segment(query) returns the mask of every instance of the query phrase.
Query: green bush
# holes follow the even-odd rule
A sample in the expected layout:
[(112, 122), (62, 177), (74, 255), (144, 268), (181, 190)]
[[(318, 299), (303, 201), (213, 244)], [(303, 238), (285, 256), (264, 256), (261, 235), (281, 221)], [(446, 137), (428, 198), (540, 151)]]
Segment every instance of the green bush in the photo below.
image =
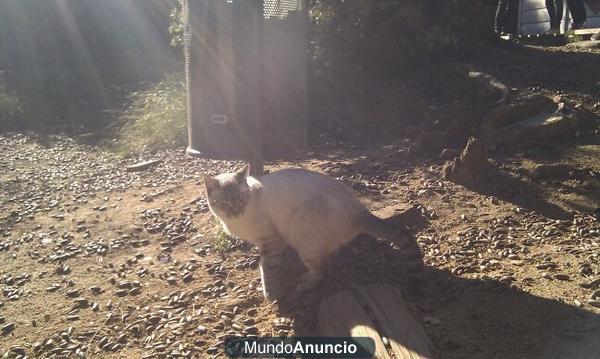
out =
[(122, 113), (120, 117), (122, 124), (119, 133), (119, 148), (123, 150), (138, 151), (146, 149), (169, 148), (185, 146), (186, 142), (186, 96), (184, 80), (182, 75), (171, 75), (161, 82), (146, 90), (133, 93), (129, 95), (129, 105)]
[(23, 108), (21, 103), (17, 97), (9, 91), (4, 84), (0, 81), (0, 131), (12, 130), (19, 126), (19, 121), (22, 120)]

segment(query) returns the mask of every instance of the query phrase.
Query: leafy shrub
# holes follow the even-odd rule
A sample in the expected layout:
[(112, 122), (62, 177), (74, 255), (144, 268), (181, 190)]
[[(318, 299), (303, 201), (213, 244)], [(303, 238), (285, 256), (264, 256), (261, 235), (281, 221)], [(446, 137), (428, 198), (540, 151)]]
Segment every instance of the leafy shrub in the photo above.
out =
[(182, 49), (184, 41), (184, 15), (183, 10), (185, 6), (184, 0), (178, 0), (176, 6), (173, 7), (170, 13), (170, 22), (168, 31), (171, 37), (170, 46), (176, 49)]
[(186, 97), (183, 75), (170, 75), (163, 81), (146, 90), (133, 93), (129, 95), (129, 105), (122, 113), (120, 117), (123, 124), (120, 129), (119, 148), (126, 150), (134, 150), (138, 151), (143, 149), (168, 148), (184, 146), (186, 142)]
[(17, 128), (19, 125), (19, 121), (22, 120), (23, 108), (21, 103), (17, 97), (8, 90), (4, 84), (0, 81), (0, 131), (11, 130)]

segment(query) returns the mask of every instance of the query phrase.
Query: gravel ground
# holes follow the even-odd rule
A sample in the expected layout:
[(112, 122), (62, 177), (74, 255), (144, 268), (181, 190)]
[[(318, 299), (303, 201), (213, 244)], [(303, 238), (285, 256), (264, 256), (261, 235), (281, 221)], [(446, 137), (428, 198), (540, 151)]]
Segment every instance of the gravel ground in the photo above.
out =
[[(261, 297), (257, 250), (239, 241), (226, 242), (208, 211), (200, 179), (202, 174), (229, 171), (239, 163), (186, 158), (182, 151), (163, 151), (151, 155), (162, 162), (141, 172), (127, 172), (126, 166), (147, 158), (118, 158), (95, 147), (80, 144), (65, 136), (14, 135), (0, 137), (0, 203), (3, 209), (0, 219), (0, 280), (2, 291), (0, 306), (0, 347), (6, 357), (223, 357), (221, 342), (228, 335), (286, 335), (314, 333), (316, 327), (315, 308), (298, 297), (283, 305), (267, 302)], [(423, 249), (429, 269), (420, 294), (406, 294), (414, 314), (422, 320), (441, 357), (587, 357), (599, 346), (600, 278), (599, 257), (600, 222), (590, 214), (578, 213), (566, 220), (547, 218), (531, 208), (516, 206), (507, 198), (520, 192), (496, 196), (473, 191), (440, 179), (441, 163), (412, 161), (402, 157), (402, 143), (368, 149), (326, 143), (293, 164), (325, 172), (351, 186), (370, 208), (381, 216), (390, 216), (410, 208), (415, 218), (411, 224)], [(403, 286), (402, 269), (395, 249), (370, 238), (359, 238), (340, 253), (332, 263), (329, 276), (319, 293), (326, 297), (347, 286), (377, 281)], [(266, 166), (270, 170), (293, 165), (283, 162)]]
[[(475, 191), (441, 179), (442, 161), (406, 158), (408, 143), (400, 142), (357, 147), (327, 140), (296, 161), (267, 164), (269, 170), (294, 166), (324, 172), (349, 185), (372, 211), (385, 217), (411, 210), (408, 223), (417, 237), (429, 266), (420, 293), (406, 292), (402, 268), (395, 248), (370, 238), (359, 238), (338, 253), (316, 298), (291, 297), (287, 303), (267, 303), (261, 295), (257, 250), (239, 241), (225, 239), (208, 211), (201, 179), (203, 174), (233, 170), (239, 163), (186, 158), (181, 149), (123, 158), (65, 136), (0, 135), (0, 356), (8, 358), (178, 358), (223, 358), (222, 344), (227, 335), (293, 335), (316, 334), (315, 302), (349, 286), (378, 282), (401, 286), (414, 316), (420, 320), (442, 358), (600, 358), (600, 222), (594, 212), (600, 191), (600, 146), (597, 129), (559, 143), (491, 154), (501, 177), (491, 179), (489, 191)], [(484, 55), (480, 67), (520, 93), (535, 92), (561, 95), (568, 106), (596, 119), (600, 113), (597, 47), (528, 48)], [(535, 168), (566, 163), (575, 168), (558, 176), (538, 177)], [(149, 159), (161, 160), (156, 166), (137, 172), (128, 172), (125, 167)]]

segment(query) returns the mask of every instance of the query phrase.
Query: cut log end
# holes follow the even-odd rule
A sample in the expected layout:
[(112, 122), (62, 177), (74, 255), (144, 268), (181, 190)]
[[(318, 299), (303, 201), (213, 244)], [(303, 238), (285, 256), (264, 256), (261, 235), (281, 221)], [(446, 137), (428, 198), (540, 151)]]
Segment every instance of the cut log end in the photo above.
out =
[(371, 337), (375, 343), (375, 353), (374, 357), (383, 359), (392, 358), (432, 358), (432, 344), (420, 324), (411, 314), (402, 297), (398, 288), (383, 284), (375, 284), (344, 291), (322, 301), (318, 311), (320, 331), (322, 335), (341, 337), (347, 336), (356, 337)]

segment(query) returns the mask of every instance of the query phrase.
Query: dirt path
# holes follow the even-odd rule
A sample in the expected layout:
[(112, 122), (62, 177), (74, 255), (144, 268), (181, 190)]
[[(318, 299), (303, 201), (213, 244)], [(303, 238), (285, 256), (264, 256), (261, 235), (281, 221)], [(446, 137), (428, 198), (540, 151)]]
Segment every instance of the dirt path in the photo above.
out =
[[(26, 354), (33, 357), (223, 357), (221, 342), (225, 336), (238, 334), (283, 335), (312, 333), (316, 324), (313, 307), (301, 305), (297, 297), (285, 308), (262, 300), (255, 250), (241, 243), (224, 241), (207, 209), (199, 179), (202, 174), (230, 170), (236, 164), (187, 158), (179, 151), (161, 152), (152, 157), (163, 160), (155, 168), (140, 172), (125, 172), (125, 166), (139, 159), (119, 160), (96, 148), (77, 144), (68, 138), (13, 135), (0, 138), (0, 203), (1, 207), (0, 278), (3, 294), (0, 305), (0, 351), (13, 358)], [(494, 196), (477, 193), (439, 179), (440, 162), (413, 164), (400, 156), (402, 144), (392, 144), (386, 147), (360, 148), (323, 146), (295, 164), (327, 173), (349, 184), (374, 211), (384, 217), (416, 205), (421, 213), (416, 230), (430, 268), (421, 294), (409, 297), (413, 312), (420, 318), (443, 358), (482, 357), (589, 358), (600, 349), (599, 292), (599, 255), (600, 225), (594, 216), (579, 214), (569, 220), (553, 220)], [(350, 285), (379, 281), (403, 286), (401, 265), (394, 249), (369, 238), (360, 238), (337, 256), (321, 295), (325, 296)], [(292, 165), (283, 162), (269, 169)]]

